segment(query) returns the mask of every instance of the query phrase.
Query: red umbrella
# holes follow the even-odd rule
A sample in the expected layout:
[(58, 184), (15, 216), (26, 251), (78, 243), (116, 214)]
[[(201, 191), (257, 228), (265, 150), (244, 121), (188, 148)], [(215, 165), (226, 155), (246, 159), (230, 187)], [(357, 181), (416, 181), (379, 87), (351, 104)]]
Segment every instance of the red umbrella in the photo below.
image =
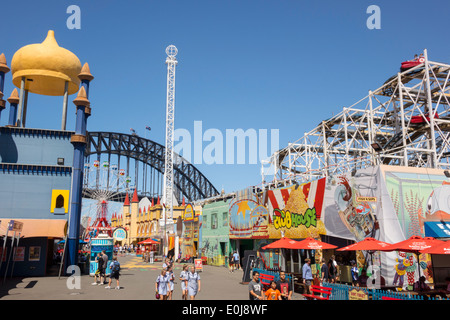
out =
[(312, 250), (327, 249), (333, 249), (338, 247), (315, 239), (310, 237), (307, 238), (301, 241), (297, 242), (296, 247), (297, 245), (297, 249), (308, 249)]
[(450, 242), (448, 241), (440, 241), (443, 243), (433, 246), (433, 247), (422, 250), (421, 253), (434, 254), (450, 254)]
[(379, 251), (390, 246), (391, 244), (368, 237), (361, 241), (342, 248), (336, 250), (339, 251)]
[(138, 243), (139, 244), (157, 244), (160, 242), (155, 241), (150, 238), (148, 239), (147, 239)]
[(420, 264), (419, 257), (420, 253), (424, 250), (432, 247), (441, 241), (434, 238), (430, 237), (423, 238), (419, 236), (413, 236), (408, 239), (391, 245), (381, 251), (396, 251), (407, 252), (411, 253), (416, 254), (417, 257), (419, 277), (420, 277)]
[(430, 248), (435, 245), (443, 241), (431, 237), (423, 238), (419, 236), (413, 236), (408, 239), (391, 245), (381, 250), (382, 251), (397, 251), (413, 253), (418, 254), (423, 250)]
[(287, 238), (284, 237), (280, 239), (261, 248), (264, 250), (271, 249), (300, 249), (296, 246), (298, 243), (299, 242), (294, 240)]

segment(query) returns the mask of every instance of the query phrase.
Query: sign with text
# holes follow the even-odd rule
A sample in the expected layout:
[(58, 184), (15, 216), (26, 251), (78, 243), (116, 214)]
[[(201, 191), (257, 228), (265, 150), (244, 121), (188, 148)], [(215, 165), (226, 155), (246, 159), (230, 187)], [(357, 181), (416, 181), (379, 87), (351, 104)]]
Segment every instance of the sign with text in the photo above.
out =
[(356, 198), (357, 202), (377, 202), (377, 198), (375, 197), (369, 197), (359, 196)]
[(349, 300), (368, 300), (368, 295), (365, 291), (358, 289), (351, 289), (353, 290), (349, 290)]
[(184, 212), (183, 218), (185, 221), (189, 221), (194, 219), (194, 215), (195, 213), (192, 205), (190, 204), (188, 204), (185, 209)]
[(121, 241), (127, 238), (127, 231), (123, 228), (119, 227), (114, 230), (113, 235), (114, 240), (119, 241)]
[(10, 231), (21, 232), (23, 228), (23, 223), (15, 220), (10, 220), (8, 227), (9, 232)]
[(194, 264), (196, 273), (197, 272), (202, 271), (203, 267), (202, 269), (202, 259), (194, 259)]

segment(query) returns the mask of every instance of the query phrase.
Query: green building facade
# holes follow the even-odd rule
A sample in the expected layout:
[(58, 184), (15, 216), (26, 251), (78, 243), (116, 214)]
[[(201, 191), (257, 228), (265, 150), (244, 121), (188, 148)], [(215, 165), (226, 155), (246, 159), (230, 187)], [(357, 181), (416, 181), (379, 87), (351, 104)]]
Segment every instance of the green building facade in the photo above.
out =
[(201, 247), (202, 257), (207, 257), (207, 265), (228, 266), (228, 258), (229, 254), (232, 250), (229, 237), (229, 203), (230, 199), (225, 199), (205, 204), (202, 209), (202, 228)]

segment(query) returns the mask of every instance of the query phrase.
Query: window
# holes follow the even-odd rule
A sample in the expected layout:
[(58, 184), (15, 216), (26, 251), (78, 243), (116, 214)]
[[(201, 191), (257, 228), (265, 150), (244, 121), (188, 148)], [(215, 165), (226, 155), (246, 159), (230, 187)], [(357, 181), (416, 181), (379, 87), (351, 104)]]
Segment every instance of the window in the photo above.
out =
[(212, 229), (216, 229), (218, 227), (217, 218), (217, 213), (213, 213), (211, 216), (211, 227)]
[(228, 226), (228, 212), (223, 212), (223, 226)]

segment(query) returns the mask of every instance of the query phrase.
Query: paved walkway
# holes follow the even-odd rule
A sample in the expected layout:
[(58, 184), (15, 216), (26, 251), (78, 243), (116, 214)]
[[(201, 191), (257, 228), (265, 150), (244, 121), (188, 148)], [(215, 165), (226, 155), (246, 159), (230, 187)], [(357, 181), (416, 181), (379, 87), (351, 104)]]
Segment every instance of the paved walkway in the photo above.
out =
[[(0, 300), (109, 300), (155, 300), (155, 281), (162, 268), (162, 262), (157, 262), (153, 264), (144, 263), (141, 257), (132, 255), (118, 257), (122, 268), (120, 280), (120, 290), (110, 289), (105, 289), (105, 286), (92, 286), (93, 277), (86, 275), (80, 276), (80, 289), (68, 289), (67, 282), (72, 280), (66, 276), (57, 276), (18, 278), (7, 279), (6, 283), (0, 286)], [(242, 279), (242, 270), (231, 273), (226, 267), (204, 266), (204, 270), (200, 273), (201, 279), (201, 289), (195, 300), (248, 300), (248, 286), (241, 283)], [(176, 281), (173, 297), (173, 300), (181, 300), (181, 293), (180, 282)], [(182, 264), (175, 263), (174, 270), (176, 277), (181, 273)], [(294, 293), (293, 300), (303, 300), (300, 294)], [(115, 286), (115, 279), (112, 284)]]

